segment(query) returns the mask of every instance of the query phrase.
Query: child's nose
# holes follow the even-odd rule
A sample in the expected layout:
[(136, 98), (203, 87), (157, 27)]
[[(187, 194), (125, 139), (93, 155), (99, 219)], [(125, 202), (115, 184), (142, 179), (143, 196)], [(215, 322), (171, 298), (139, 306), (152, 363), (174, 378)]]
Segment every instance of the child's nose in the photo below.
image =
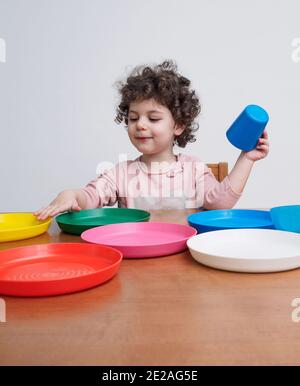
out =
[(137, 129), (142, 130), (146, 130), (147, 128), (147, 118), (142, 116), (141, 115), (137, 121), (136, 120), (136, 125)]
[(146, 126), (144, 125), (142, 121), (139, 120), (137, 123), (137, 130), (146, 130)]
[(143, 126), (137, 126), (137, 130), (141, 131), (145, 130), (144, 131), (147, 129)]

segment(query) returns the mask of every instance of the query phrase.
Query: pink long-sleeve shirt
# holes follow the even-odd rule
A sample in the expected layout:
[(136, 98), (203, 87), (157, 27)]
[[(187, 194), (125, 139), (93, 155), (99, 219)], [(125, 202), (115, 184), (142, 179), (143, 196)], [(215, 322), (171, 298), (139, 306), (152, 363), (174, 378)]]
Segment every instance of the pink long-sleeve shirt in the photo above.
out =
[(111, 169), (105, 171), (96, 179), (90, 182), (82, 191), (86, 196), (86, 208), (94, 208), (106, 206), (112, 206), (118, 203), (118, 207), (145, 209), (180, 209), (187, 208), (228, 209), (233, 207), (241, 195), (233, 190), (228, 176), (221, 183), (216, 179), (211, 171), (204, 162), (193, 156), (178, 154), (174, 163), (170, 164), (156, 164), (149, 170), (140, 157), (134, 160), (121, 162)]

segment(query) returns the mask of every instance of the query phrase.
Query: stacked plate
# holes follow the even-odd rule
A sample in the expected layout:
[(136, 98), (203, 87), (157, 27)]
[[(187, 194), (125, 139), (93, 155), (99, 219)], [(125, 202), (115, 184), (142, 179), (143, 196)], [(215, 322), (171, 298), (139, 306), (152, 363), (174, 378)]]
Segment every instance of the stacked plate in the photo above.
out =
[(300, 206), (290, 206), (273, 208), (269, 211), (244, 210), (215, 210), (207, 212), (200, 212), (189, 216), (187, 222), (201, 233), (189, 239), (187, 244), (190, 251), (195, 260), (210, 267), (226, 270), (244, 272), (271, 272), (288, 270), (300, 267), (300, 234), (294, 232), (300, 232)]

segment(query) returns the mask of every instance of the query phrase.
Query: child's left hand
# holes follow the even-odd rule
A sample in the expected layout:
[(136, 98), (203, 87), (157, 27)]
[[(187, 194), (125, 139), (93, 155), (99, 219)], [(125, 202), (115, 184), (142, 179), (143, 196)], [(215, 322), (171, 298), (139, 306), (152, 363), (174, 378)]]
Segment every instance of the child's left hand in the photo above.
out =
[(268, 134), (266, 130), (265, 130), (259, 140), (256, 147), (252, 150), (247, 152), (242, 152), (249, 160), (256, 161), (260, 160), (264, 158), (268, 155), (269, 151), (269, 147)]

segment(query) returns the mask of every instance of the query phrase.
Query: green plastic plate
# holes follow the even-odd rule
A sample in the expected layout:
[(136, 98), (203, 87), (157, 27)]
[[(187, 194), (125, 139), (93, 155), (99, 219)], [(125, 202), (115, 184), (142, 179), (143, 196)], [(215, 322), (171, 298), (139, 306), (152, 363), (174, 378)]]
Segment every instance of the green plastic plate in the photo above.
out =
[(86, 230), (99, 226), (118, 223), (131, 222), (145, 222), (150, 220), (150, 213), (144, 210), (124, 208), (98, 208), (96, 209), (92, 209), (82, 210), (78, 212), (68, 212), (58, 215), (55, 219), (60, 227), (64, 232), (79, 235)]

